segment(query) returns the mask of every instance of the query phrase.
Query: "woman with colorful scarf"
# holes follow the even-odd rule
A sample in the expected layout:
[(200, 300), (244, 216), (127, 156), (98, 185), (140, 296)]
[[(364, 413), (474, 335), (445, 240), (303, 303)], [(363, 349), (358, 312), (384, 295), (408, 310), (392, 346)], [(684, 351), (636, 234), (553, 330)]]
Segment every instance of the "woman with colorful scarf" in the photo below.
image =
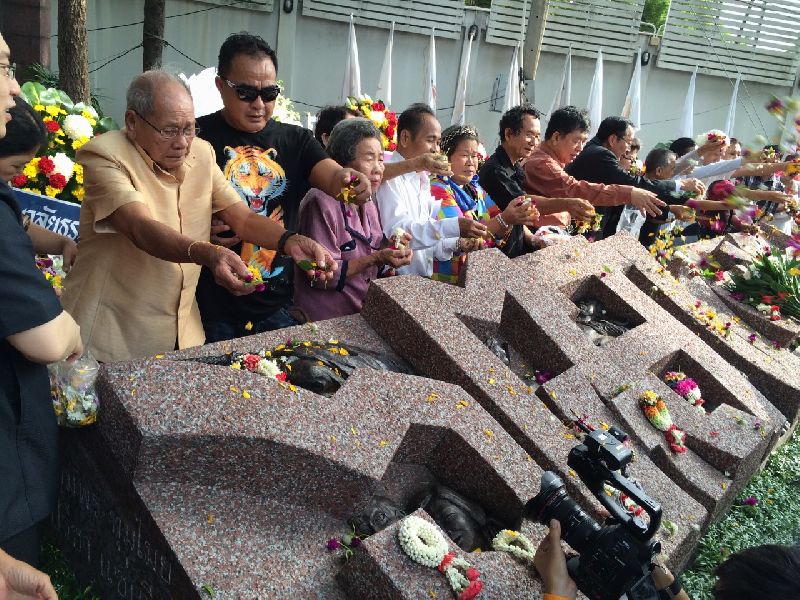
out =
[[(479, 185), (477, 173), (482, 158), (478, 151), (480, 143), (477, 130), (469, 125), (463, 126), (455, 125), (443, 130), (440, 146), (442, 151), (447, 157), (453, 175), (449, 177), (435, 176), (431, 178), (431, 193), (436, 200), (441, 202), (436, 218), (464, 217), (482, 221), (488, 228), (493, 238), (483, 241), (483, 247), (496, 245), (502, 247), (513, 226), (518, 224), (532, 227), (539, 214), (530, 201), (523, 198), (516, 199), (502, 212)], [(447, 261), (434, 260), (432, 279), (445, 282), (457, 284), (461, 270), (466, 261), (466, 252), (475, 248), (465, 248), (463, 252)]]

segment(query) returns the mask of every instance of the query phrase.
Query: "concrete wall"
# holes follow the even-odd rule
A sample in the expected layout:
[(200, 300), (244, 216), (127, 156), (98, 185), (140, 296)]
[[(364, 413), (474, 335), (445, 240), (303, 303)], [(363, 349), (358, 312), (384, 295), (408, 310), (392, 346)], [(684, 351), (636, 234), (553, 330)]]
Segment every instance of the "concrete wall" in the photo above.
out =
[[(280, 28), (283, 33), (279, 55), (279, 75), (287, 84), (289, 94), (301, 114), (325, 104), (338, 102), (343, 78), (347, 24), (301, 16), (298, 1), (293, 15), (284, 14), (278, 1), (273, 12), (225, 7), (166, 20), (166, 39), (187, 55), (207, 66), (215, 65), (219, 45), (229, 33), (245, 29), (257, 33), (277, 47)], [(658, 49), (647, 46), (649, 39), (642, 35), (641, 42), (653, 55), (649, 65), (643, 69), (642, 141), (645, 151), (660, 141), (671, 140), (676, 135), (690, 74), (656, 67)], [(495, 144), (500, 113), (490, 111), (489, 99), (496, 76), (506, 77), (512, 53), (511, 47), (485, 43), (483, 30), (473, 46), (467, 104), (467, 121), (477, 126), (490, 150)], [(422, 97), (423, 86), (422, 72), (429, 38), (404, 32), (395, 32), (392, 109), (399, 110)], [(741, 86), (733, 135), (750, 142), (758, 135), (774, 135), (779, 131), (776, 122), (763, 108), (771, 95), (788, 95), (791, 89), (752, 83)], [(119, 120), (124, 112), (124, 91), (132, 76), (141, 70), (141, 47), (91, 74), (91, 84), (103, 97), (104, 109)], [(729, 79), (698, 75), (695, 105), (695, 134), (724, 126), (732, 89)], [(437, 38), (437, 61), (440, 119), (445, 127), (450, 121), (462, 47), (461, 40)], [(363, 93), (375, 93), (388, 33), (385, 29), (357, 26)], [(141, 41), (141, 24), (127, 27), (89, 32), (90, 70)], [(142, 20), (143, 0), (120, 1), (96, 0), (88, 3), (89, 30)], [(527, 95), (540, 109), (548, 109), (561, 73), (564, 56), (545, 52), (541, 57), (536, 81), (528, 82)], [(607, 61), (605, 65), (604, 115), (620, 113), (634, 65)], [(585, 106), (594, 69), (594, 59), (573, 57), (572, 103)], [(165, 64), (189, 75), (201, 68), (169, 47), (164, 50)], [(168, 0), (166, 13), (171, 15), (209, 8), (215, 5), (187, 0)], [(465, 27), (475, 22), (485, 27), (487, 12), (467, 9)], [(54, 5), (52, 20), (56, 32), (57, 11)], [(52, 39), (52, 52), (56, 56), (56, 38)]]

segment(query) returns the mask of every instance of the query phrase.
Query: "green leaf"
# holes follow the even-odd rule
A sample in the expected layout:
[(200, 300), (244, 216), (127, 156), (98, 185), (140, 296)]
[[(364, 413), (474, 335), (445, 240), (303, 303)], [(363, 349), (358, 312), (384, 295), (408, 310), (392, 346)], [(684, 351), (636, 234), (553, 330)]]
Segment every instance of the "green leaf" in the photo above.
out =
[(23, 96), (32, 106), (40, 103), (40, 98), (41, 92), (45, 90), (45, 88), (41, 83), (30, 81), (25, 83), (21, 87), (21, 92)]
[(209, 584), (205, 584), (201, 586), (201, 591), (202, 591), (207, 594), (209, 598), (214, 599), (216, 596), (216, 591), (212, 585)]
[(120, 129), (119, 125), (116, 122), (113, 118), (109, 117), (104, 117), (97, 122), (97, 128), (99, 132), (103, 133)]

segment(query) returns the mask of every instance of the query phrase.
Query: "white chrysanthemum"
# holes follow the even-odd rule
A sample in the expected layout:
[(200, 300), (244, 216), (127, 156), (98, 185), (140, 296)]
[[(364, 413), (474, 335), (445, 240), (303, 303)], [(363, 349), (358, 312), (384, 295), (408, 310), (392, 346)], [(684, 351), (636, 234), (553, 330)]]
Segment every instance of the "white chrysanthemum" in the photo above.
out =
[(259, 362), (257, 371), (259, 374), (274, 378), (281, 373), (281, 369), (280, 369), (275, 361), (264, 358)]
[(52, 158), (55, 168), (55, 173), (58, 173), (62, 175), (69, 181), (73, 174), (74, 168), (74, 161), (64, 153), (58, 152)]
[(73, 140), (78, 140), (82, 138), (91, 138), (94, 134), (92, 126), (88, 120), (81, 115), (67, 115), (63, 122), (62, 127), (67, 136)]
[(448, 550), (447, 542), (436, 526), (419, 517), (411, 515), (405, 519), (398, 530), (398, 539), (403, 550), (410, 558), (421, 565), (433, 568), (438, 567)]

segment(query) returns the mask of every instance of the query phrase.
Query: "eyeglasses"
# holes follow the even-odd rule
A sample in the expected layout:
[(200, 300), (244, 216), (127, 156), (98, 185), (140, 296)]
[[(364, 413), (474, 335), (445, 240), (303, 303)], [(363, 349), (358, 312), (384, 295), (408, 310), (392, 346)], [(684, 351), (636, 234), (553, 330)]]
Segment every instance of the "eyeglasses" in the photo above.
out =
[(0, 69), (4, 69), (6, 73), (7, 79), (15, 79), (15, 75), (16, 73), (17, 67), (16, 63), (11, 63), (9, 64), (0, 64)]
[(222, 78), (228, 86), (236, 92), (238, 98), (243, 101), (249, 103), (255, 101), (257, 97), (261, 97), (262, 101), (266, 103), (274, 101), (281, 92), (280, 86), (276, 85), (267, 86), (259, 89), (252, 86), (241, 84), (237, 84), (225, 78)]
[(200, 129), (193, 125), (182, 130), (176, 127), (170, 127), (161, 129), (151, 123), (140, 114), (138, 112), (134, 111), (136, 115), (161, 135), (164, 139), (174, 139), (181, 133), (185, 138), (190, 139), (199, 134)]

